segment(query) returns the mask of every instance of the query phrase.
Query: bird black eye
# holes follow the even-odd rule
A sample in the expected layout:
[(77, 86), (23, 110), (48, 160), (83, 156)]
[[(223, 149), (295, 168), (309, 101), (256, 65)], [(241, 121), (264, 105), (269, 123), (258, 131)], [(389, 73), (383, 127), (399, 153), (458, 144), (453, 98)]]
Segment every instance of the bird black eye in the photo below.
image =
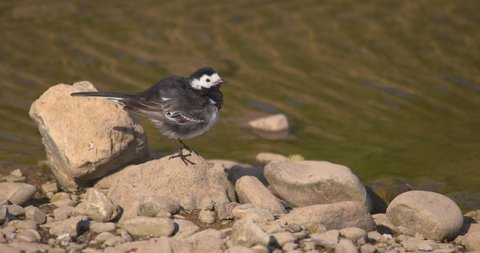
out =
[(206, 79), (206, 82), (210, 82), (210, 79)]

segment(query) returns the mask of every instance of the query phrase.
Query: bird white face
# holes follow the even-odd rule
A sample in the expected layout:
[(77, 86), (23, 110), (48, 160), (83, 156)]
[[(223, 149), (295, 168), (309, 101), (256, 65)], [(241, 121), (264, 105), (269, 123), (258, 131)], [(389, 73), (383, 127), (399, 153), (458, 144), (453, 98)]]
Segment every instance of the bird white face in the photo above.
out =
[(199, 90), (203, 88), (207, 88), (207, 89), (219, 84), (221, 84), (223, 81), (220, 76), (216, 73), (211, 74), (213, 75), (209, 75), (205, 74), (203, 75), (198, 79), (193, 79), (191, 82), (191, 86), (195, 89)]

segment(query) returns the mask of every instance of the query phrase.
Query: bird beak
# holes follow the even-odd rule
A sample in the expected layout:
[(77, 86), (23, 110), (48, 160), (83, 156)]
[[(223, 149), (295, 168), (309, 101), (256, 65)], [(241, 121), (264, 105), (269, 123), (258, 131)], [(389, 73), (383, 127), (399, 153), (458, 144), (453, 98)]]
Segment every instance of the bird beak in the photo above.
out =
[(222, 79), (218, 81), (218, 84), (224, 84), (229, 82), (223, 79)]

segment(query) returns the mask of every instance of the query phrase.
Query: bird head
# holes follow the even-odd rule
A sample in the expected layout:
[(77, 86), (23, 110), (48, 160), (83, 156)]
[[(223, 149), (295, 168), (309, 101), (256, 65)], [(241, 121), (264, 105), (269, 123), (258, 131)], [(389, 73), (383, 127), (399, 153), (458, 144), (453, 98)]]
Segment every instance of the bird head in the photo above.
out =
[(191, 87), (195, 89), (200, 90), (203, 88), (208, 89), (221, 84), (227, 83), (226, 81), (219, 76), (213, 68), (208, 67), (204, 67), (199, 69), (193, 73), (191, 74), (189, 78)]

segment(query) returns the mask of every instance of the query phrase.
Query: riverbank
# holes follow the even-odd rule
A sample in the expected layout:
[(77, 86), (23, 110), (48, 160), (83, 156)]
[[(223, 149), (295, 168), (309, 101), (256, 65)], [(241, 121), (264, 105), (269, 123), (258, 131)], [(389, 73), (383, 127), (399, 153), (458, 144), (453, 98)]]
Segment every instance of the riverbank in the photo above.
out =
[[(55, 181), (45, 182), (36, 187), (28, 183), (32, 178), (24, 176), (19, 169), (1, 177), (8, 182), (0, 183), (0, 198), (5, 199), (0, 205), (0, 251), (5, 252), (87, 252), (292, 252), (419, 252), (460, 252), (479, 249), (479, 211), (470, 213), (471, 218), (463, 215), (453, 201), (440, 194), (422, 191), (406, 191), (395, 196), (383, 213), (371, 214), (373, 206), (380, 206), (372, 201), (383, 201), (371, 197), (348, 170), (338, 165), (315, 162), (293, 161), (279, 155), (259, 154), (257, 166), (219, 160), (205, 161), (202, 157), (192, 154), (191, 159), (196, 165), (186, 165), (177, 159), (162, 158), (131, 166), (96, 182), (94, 187), (81, 187), (75, 192), (64, 191)], [(300, 165), (304, 171), (311, 169), (309, 177), (301, 179), (298, 173), (290, 175), (298, 185), (286, 191), (282, 190), (286, 183), (279, 177), (282, 173), (297, 170)], [(320, 178), (328, 179), (328, 187), (317, 193), (311, 192), (327, 183)], [(347, 182), (346, 178), (353, 179), (353, 184), (341, 186), (337, 182)], [(330, 203), (317, 204), (326, 201), (325, 197), (338, 199)], [(200, 179), (205, 172), (209, 174), (206, 182)], [(184, 173), (201, 170), (199, 173)], [(136, 175), (147, 176), (141, 179)], [(331, 193), (322, 196), (325, 191)], [(344, 179), (338, 180), (339, 174)]]

